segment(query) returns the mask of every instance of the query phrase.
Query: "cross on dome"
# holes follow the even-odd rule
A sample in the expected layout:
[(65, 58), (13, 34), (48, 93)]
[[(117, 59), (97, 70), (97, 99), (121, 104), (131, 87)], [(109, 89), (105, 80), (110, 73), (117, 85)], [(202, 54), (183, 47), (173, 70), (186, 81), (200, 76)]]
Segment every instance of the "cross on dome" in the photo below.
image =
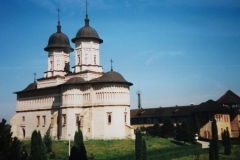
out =
[(113, 71), (112, 63), (114, 62), (111, 58), (110, 63), (111, 61), (111, 71)]
[(85, 1), (86, 5), (86, 16), (88, 16), (88, 7), (87, 9), (88, 4), (89, 4), (87, 0)]
[(34, 73), (34, 83), (36, 83), (36, 73)]
[(60, 9), (59, 8), (57, 9), (58, 13), (58, 21), (57, 32), (61, 32), (60, 18), (60, 13), (59, 15)]

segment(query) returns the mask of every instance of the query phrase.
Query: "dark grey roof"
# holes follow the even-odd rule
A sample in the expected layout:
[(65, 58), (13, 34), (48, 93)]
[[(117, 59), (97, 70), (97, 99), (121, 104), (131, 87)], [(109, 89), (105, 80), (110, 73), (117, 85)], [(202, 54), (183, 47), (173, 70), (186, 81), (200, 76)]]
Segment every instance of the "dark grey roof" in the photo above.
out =
[(37, 89), (37, 84), (38, 83), (34, 82), (30, 84), (22, 91), (26, 91), (33, 90)]
[(81, 83), (86, 81), (82, 78), (80, 77), (74, 77), (70, 79), (66, 82), (64, 83), (67, 84), (76, 84)]
[(214, 112), (219, 113), (224, 112), (228, 112), (231, 110), (227, 107), (223, 106), (223, 105), (216, 102), (217, 101), (210, 100), (209, 101), (202, 103), (198, 105), (185, 106), (169, 107), (153, 108), (145, 109), (141, 109), (131, 110), (131, 118), (137, 118), (156, 117), (170, 117), (183, 116), (187, 116), (191, 115), (195, 113), (204, 112)]
[(183, 116), (187, 116), (192, 114), (194, 110), (194, 106), (182, 106), (180, 107), (164, 107), (158, 108), (140, 109), (132, 110), (130, 111), (134, 113), (131, 113), (131, 118), (138, 118), (155, 117), (168, 117)]
[(57, 30), (57, 32), (51, 35), (48, 42), (48, 46), (45, 48), (43, 49), (46, 51), (50, 51), (54, 49), (54, 50), (57, 49), (61, 51), (63, 50), (63, 51), (67, 52), (71, 52), (73, 51), (73, 47), (72, 49), (70, 45), (69, 39), (65, 34), (61, 32), (61, 28), (60, 23), (58, 23)]
[(86, 15), (85, 22), (85, 26), (80, 29), (79, 30), (76, 35), (76, 37), (72, 39), (72, 41), (74, 44), (76, 40), (81, 39), (95, 39), (99, 41), (99, 43), (102, 43), (103, 41), (104, 40), (100, 39), (98, 34), (96, 30), (93, 28), (89, 26), (89, 21), (90, 21), (88, 17), (88, 15)]
[(217, 102), (224, 104), (240, 104), (240, 97), (230, 90), (228, 90), (225, 94), (218, 99)]
[(108, 72), (103, 74), (101, 77), (91, 80), (93, 82), (110, 82), (125, 83), (129, 83), (127, 84), (132, 85), (132, 83), (126, 81), (123, 76), (119, 73), (114, 71), (110, 71)]
[(208, 102), (204, 102), (196, 106), (194, 111), (197, 112), (229, 112), (229, 108), (225, 106), (222, 105), (224, 104), (216, 103), (218, 102), (211, 100), (206, 101)]

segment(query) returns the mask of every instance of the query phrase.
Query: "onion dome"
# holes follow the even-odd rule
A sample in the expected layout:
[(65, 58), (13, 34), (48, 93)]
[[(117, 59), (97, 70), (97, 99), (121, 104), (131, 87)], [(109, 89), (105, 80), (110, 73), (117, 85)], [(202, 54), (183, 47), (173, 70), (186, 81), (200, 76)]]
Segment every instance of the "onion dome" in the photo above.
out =
[(83, 78), (79, 77), (72, 77), (74, 78), (70, 78), (67, 82), (64, 83), (67, 84), (75, 84), (85, 82), (85, 80)]
[(26, 91), (33, 90), (37, 89), (37, 85), (36, 81), (32, 83), (27, 86), (23, 91)]
[(43, 49), (46, 51), (57, 50), (55, 49), (66, 52), (68, 53), (73, 51), (73, 47), (72, 49), (70, 45), (69, 39), (66, 35), (61, 32), (61, 26), (59, 21), (58, 20), (57, 31), (57, 32), (51, 35), (48, 42), (48, 46), (45, 48)]
[(99, 36), (96, 30), (93, 28), (89, 26), (89, 21), (90, 21), (88, 17), (88, 15), (86, 15), (85, 22), (85, 26), (80, 29), (79, 30), (76, 35), (76, 37), (72, 39), (73, 44), (74, 42), (75, 44), (76, 40), (83, 39), (95, 39), (99, 41), (100, 44), (101, 42), (102, 44), (103, 40), (99, 38)]

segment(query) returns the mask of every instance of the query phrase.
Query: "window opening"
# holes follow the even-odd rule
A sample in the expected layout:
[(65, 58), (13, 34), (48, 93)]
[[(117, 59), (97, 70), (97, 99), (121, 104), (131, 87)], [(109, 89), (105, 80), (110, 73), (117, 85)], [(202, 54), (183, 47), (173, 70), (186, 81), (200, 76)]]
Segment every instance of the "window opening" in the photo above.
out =
[(40, 116), (37, 116), (37, 127), (39, 127), (40, 123)]

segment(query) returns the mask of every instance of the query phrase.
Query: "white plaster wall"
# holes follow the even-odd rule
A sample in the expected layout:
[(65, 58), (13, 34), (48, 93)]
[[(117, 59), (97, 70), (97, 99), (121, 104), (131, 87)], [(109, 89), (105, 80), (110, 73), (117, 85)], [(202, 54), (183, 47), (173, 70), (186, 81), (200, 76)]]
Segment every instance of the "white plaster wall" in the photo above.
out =
[[(83, 71), (88, 70), (96, 72), (102, 72), (102, 68), (100, 65), (100, 55), (99, 50), (100, 46), (98, 41), (93, 39), (89, 39), (91, 40), (80, 40), (76, 41), (75, 46), (75, 66), (73, 70), (74, 73), (77, 73)], [(96, 60), (94, 60), (94, 57), (96, 57)]]
[[(33, 131), (35, 130), (40, 131), (42, 136), (49, 130), (50, 130), (51, 119), (51, 115), (52, 115), (51, 111), (38, 111), (34, 112), (24, 112), (18, 113), (16, 114), (18, 121), (16, 122), (15, 120), (15, 124), (12, 125), (17, 126), (16, 132), (13, 133), (20, 139), (23, 139), (23, 134), (22, 127), (25, 127), (25, 139), (30, 139)], [(39, 126), (37, 126), (37, 116), (39, 116), (40, 120)], [(43, 116), (45, 116), (45, 126), (43, 120)], [(25, 121), (23, 121), (23, 116), (25, 117)]]

